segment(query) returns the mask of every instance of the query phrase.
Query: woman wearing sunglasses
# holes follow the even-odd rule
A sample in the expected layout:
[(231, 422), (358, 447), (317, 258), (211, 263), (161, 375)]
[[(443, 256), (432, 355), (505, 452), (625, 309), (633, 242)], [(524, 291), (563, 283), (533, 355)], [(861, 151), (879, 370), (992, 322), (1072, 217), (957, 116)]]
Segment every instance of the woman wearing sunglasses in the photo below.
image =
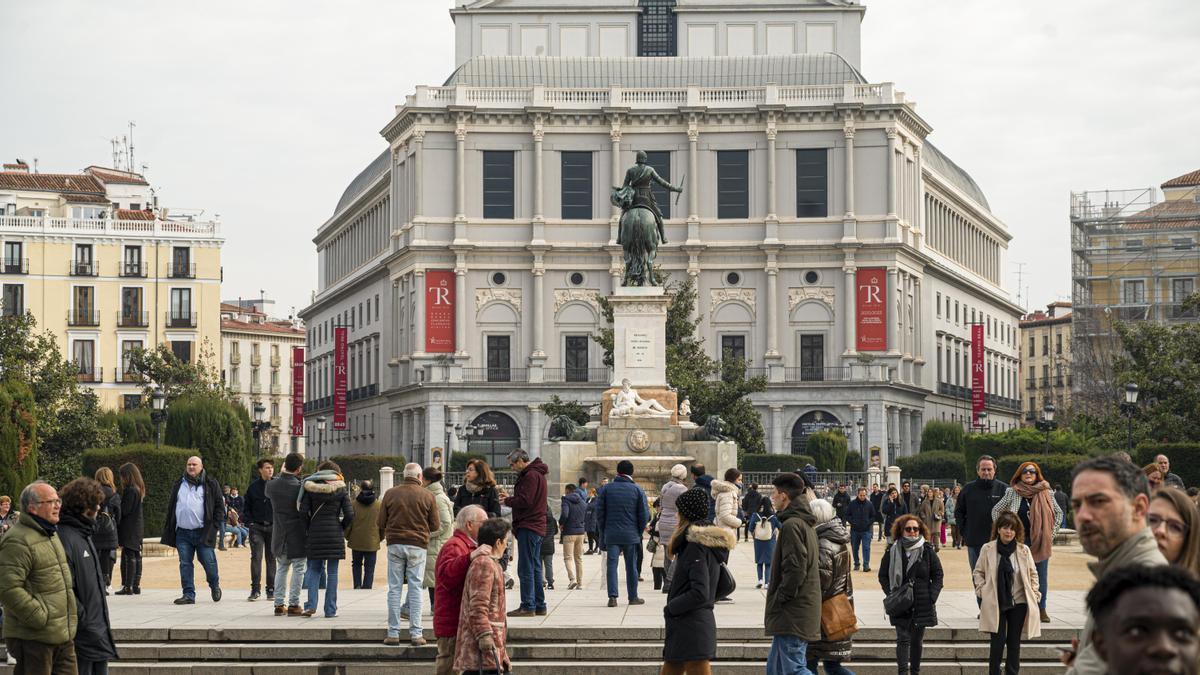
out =
[(943, 586), (943, 569), (932, 544), (928, 542), (929, 531), (919, 518), (911, 513), (897, 517), (891, 532), (894, 540), (882, 557), (878, 575), (885, 596), (911, 582), (912, 588), (912, 603), (904, 609), (888, 616), (897, 633), (897, 645), (896, 649), (897, 671), (900, 675), (919, 672), (925, 628), (937, 625), (936, 604)]
[(1023, 543), (1030, 548), (1037, 571), (1040, 595), (1039, 610), (1041, 622), (1046, 623), (1051, 620), (1047, 612), (1048, 566), (1052, 551), (1053, 538), (1058, 532), (1063, 516), (1061, 509), (1051, 494), (1050, 485), (1044, 478), (1038, 465), (1033, 462), (1024, 462), (1019, 467), (1003, 497), (992, 509), (993, 522), (1004, 512), (1011, 512), (1017, 515), (1023, 527), (1024, 534)]
[(1172, 487), (1165, 487), (1153, 493), (1147, 517), (1147, 523), (1155, 537), (1159, 550), (1171, 565), (1182, 567), (1200, 578), (1200, 514), (1192, 499), (1182, 491)]
[(1002, 512), (993, 523), (991, 540), (982, 547), (972, 575), (975, 591), (980, 600), (980, 632), (990, 633), (989, 675), (999, 675), (1001, 658), (1007, 646), (1006, 673), (1017, 673), (1020, 669), (1020, 649), (1022, 634), (1028, 639), (1039, 637), (1041, 633), (1040, 621), (1033, 616), (1031, 608), (1038, 601), (1037, 574), (1033, 558), (1029, 548), (1021, 542), (1024, 532), (1020, 518), (1012, 512)]

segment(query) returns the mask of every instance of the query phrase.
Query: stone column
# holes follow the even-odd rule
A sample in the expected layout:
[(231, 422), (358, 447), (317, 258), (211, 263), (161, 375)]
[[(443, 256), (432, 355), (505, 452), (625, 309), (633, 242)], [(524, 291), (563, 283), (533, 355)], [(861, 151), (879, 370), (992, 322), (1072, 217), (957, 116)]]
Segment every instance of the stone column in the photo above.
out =
[(447, 449), (446, 462), (446, 466), (449, 466), (449, 453), (463, 451), (460, 447), (461, 442), (457, 436), (457, 427), (461, 426), (462, 422), (462, 406), (447, 406), (448, 422), (456, 428), (451, 434), (449, 446)]
[(390, 417), (391, 427), (390, 435), (391, 439), (389, 448), (387, 454), (392, 455), (404, 456), (403, 448), (404, 444), (402, 432), (403, 430), (403, 413), (396, 411), (392, 411), (389, 416)]
[(400, 455), (407, 459), (411, 457), (412, 453), (413, 437), (413, 413), (411, 409), (400, 412), (402, 417)]
[(533, 297), (531, 302), (533, 331), (533, 341), (529, 364), (529, 382), (536, 383), (543, 381), (543, 366), (547, 358), (544, 349), (544, 319), (543, 315), (544, 291), (544, 268), (541, 253), (535, 253), (532, 272), (533, 286)]
[[(619, 115), (612, 115), (610, 122), (610, 136), (611, 148), (610, 152), (611, 162), (611, 186), (620, 186), (623, 182), (623, 176), (621, 171), (620, 150), (620, 144), (622, 135)], [(610, 245), (616, 245), (620, 215), (620, 208), (614, 204), (610, 208)]]
[(897, 214), (896, 205), (897, 190), (896, 183), (896, 163), (897, 129), (893, 127), (889, 127), (886, 131), (888, 141), (887, 150), (887, 215), (889, 219), (895, 219)]
[(544, 131), (542, 118), (539, 114), (536, 118), (532, 135), (534, 144), (534, 187), (533, 220), (538, 221), (544, 221), (544, 183), (543, 150)]
[(899, 421), (899, 447), (897, 451), (897, 456), (907, 456), (911, 455), (910, 438), (911, 428), (910, 411), (905, 408), (898, 409)]
[(388, 466), (384, 466), (380, 470), (378, 490), (378, 494), (382, 494), (394, 486), (394, 482), (395, 468)]
[(775, 251), (768, 251), (766, 269), (767, 277), (767, 300), (766, 304), (767, 326), (766, 357), (772, 357), (779, 356), (778, 347), (778, 316), (779, 312), (778, 299), (778, 267)]
[(528, 437), (526, 440), (526, 448), (529, 453), (531, 458), (536, 457), (540, 457), (540, 447), (542, 440), (542, 425), (541, 421), (542, 413), (538, 405), (528, 405)]
[(857, 352), (856, 321), (856, 296), (857, 292), (856, 271), (852, 254), (848, 254), (845, 259), (843, 270), (844, 274), (843, 305), (843, 322), (845, 345), (844, 356), (854, 356)]
[(770, 405), (769, 408), (770, 413), (769, 446), (767, 450), (769, 454), (788, 454), (788, 449), (784, 447), (784, 407), (781, 405)]
[(446, 447), (447, 443), (445, 424), (445, 406), (438, 404), (434, 404), (427, 407), (424, 417), (425, 440), (426, 438), (424, 457), (421, 463), (423, 467), (432, 463), (432, 447), (443, 447), (443, 456), (442, 461), (443, 471), (448, 465), (448, 459)]
[(426, 343), (425, 322), (426, 311), (425, 306), (426, 299), (425, 270), (417, 268), (413, 273), (413, 282), (415, 286), (415, 316), (414, 325), (415, 343), (413, 347), (413, 355), (424, 356)]
[(910, 417), (911, 422), (910, 447), (909, 451), (910, 455), (915, 455), (920, 453), (921, 449), (921, 438), (923, 430), (923, 411), (919, 410), (913, 410)]
[(893, 266), (888, 268), (887, 279), (888, 286), (887, 291), (888, 315), (889, 315), (887, 328), (888, 350), (890, 354), (897, 355), (901, 353), (898, 339), (899, 317), (892, 316), (901, 305), (900, 298), (899, 271), (897, 267)]
[(418, 129), (412, 135), (414, 146), (414, 192), (412, 202), (413, 215), (412, 220), (414, 228), (411, 237), (412, 241), (424, 241), (425, 235), (423, 222), (424, 218), (423, 203), (423, 173), (425, 168), (423, 158), (423, 142), (426, 131)]
[(689, 313), (689, 317), (693, 322), (700, 318), (702, 312), (700, 308), (701, 298), (701, 294), (699, 282), (700, 270), (698, 263), (698, 255), (694, 253), (689, 255), (689, 266), (687, 272), (692, 282), (693, 287), (696, 292), (696, 301), (693, 305)]
[(465, 125), (465, 116), (460, 114), (455, 131), (456, 145), (456, 172), (455, 195), (455, 222), (465, 222), (466, 218), (466, 185), (466, 170), (465, 141), (467, 133)]
[(468, 320), (467, 311), (468, 307), (466, 283), (467, 268), (464, 256), (460, 254), (457, 258), (455, 270), (455, 326), (456, 358), (467, 359), (469, 354), (466, 348), (467, 344), (466, 332)]
[(887, 409), (889, 418), (888, 428), (887, 441), (883, 449), (885, 463), (889, 463), (894, 462), (896, 458), (893, 456), (893, 448), (897, 448), (896, 454), (898, 454), (899, 440), (899, 408), (895, 406), (889, 406)]
[[(774, 115), (770, 114), (768, 119), (766, 134), (768, 143), (767, 148), (767, 176), (768, 198), (766, 221), (778, 222), (777, 177), (776, 154), (776, 141), (777, 133)], [(766, 239), (773, 239), (769, 235)]]
[(854, 184), (854, 141), (855, 129), (853, 116), (846, 116), (843, 129), (845, 145), (844, 160), (845, 174), (844, 178), (845, 186), (845, 219), (854, 219), (854, 203), (855, 199)]
[(426, 433), (424, 425), (426, 415), (424, 408), (415, 408), (413, 411), (413, 423), (412, 428), (413, 432), (414, 448), (420, 448), (419, 453), (414, 451), (412, 461), (425, 466), (427, 461), (429, 448), (429, 439)]
[(685, 189), (688, 199), (688, 231), (687, 242), (698, 242), (700, 238), (699, 233), (699, 225), (700, 221), (698, 211), (700, 184), (698, 169), (698, 121), (694, 115), (689, 118), (688, 138), (689, 144), (688, 172), (691, 182)]

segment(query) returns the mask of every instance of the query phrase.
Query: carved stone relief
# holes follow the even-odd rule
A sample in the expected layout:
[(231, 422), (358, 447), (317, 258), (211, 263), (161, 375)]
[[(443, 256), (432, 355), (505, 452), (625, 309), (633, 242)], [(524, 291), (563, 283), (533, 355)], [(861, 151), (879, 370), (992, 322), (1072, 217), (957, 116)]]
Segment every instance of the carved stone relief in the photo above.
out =
[(521, 311), (522, 295), (522, 289), (496, 288), (481, 288), (476, 289), (475, 302), (477, 312), (490, 302), (495, 301), (503, 302), (512, 306), (518, 313)]
[(806, 287), (788, 288), (788, 302), (789, 312), (793, 310), (801, 303), (808, 300), (815, 299), (824, 303), (831, 309), (835, 308), (836, 294), (833, 287), (823, 287), (806, 286)]
[(756, 313), (756, 289), (752, 288), (743, 288), (734, 287), (730, 288), (725, 288), (711, 289), (710, 294), (710, 316), (723, 303), (729, 301), (741, 301), (750, 307), (751, 311)]
[(575, 288), (571, 289), (554, 289), (554, 313), (559, 312), (564, 305), (573, 301), (581, 301), (586, 303), (598, 314), (602, 311), (598, 301), (599, 291), (594, 289), (584, 289)]

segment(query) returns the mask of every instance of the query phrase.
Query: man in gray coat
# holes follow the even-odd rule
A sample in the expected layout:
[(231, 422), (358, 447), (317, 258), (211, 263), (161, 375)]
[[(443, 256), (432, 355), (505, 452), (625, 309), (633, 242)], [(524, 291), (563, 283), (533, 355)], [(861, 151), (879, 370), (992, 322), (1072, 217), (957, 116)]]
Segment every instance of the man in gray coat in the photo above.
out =
[[(1145, 474), (1133, 464), (1109, 457), (1084, 460), (1074, 468), (1071, 493), (1076, 525), (1084, 551), (1099, 558), (1088, 566), (1097, 579), (1118, 568), (1134, 565), (1155, 566), (1166, 565), (1167, 561), (1158, 550), (1155, 538), (1146, 524), (1149, 502), (1149, 485)], [(1068, 675), (1103, 675), (1110, 670), (1092, 643), (1094, 621), (1089, 611), (1081, 637), (1072, 641), (1076, 651), (1063, 654), (1063, 663), (1069, 666)]]
[[(298, 602), (306, 565), (306, 528), (298, 510), (298, 497), (301, 487), (300, 475), (305, 458), (297, 453), (290, 453), (285, 457), (280, 475), (266, 483), (265, 494), (271, 503), (273, 518), (271, 547), (276, 561), (274, 608), (274, 615), (301, 616), (303, 611)], [(291, 574), (290, 585), (288, 581), (289, 570)]]

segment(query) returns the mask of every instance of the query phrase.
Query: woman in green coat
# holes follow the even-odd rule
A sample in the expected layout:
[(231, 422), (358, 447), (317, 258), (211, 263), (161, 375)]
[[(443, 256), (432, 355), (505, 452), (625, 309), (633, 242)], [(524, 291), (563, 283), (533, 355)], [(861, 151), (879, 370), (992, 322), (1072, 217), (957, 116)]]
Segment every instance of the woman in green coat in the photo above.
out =
[(429, 542), (426, 549), (426, 560), (423, 587), (428, 589), (431, 610), (434, 603), (435, 572), (438, 553), (453, 534), (454, 524), (454, 516), (452, 503), (445, 493), (442, 481), (443, 475), (440, 469), (431, 466), (423, 469), (423, 484), (434, 496), (438, 511), (439, 522), (441, 526), (440, 530), (430, 533)]

